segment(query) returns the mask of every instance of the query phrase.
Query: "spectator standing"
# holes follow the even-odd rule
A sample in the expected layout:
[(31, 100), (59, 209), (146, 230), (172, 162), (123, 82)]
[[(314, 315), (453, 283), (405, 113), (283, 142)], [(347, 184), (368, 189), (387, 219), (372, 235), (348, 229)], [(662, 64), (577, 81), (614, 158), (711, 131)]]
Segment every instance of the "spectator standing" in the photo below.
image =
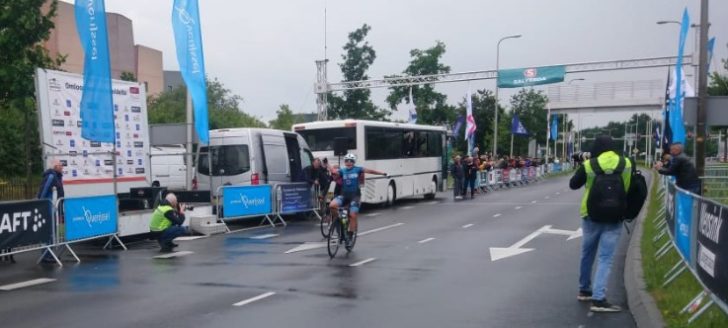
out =
[(459, 155), (454, 157), (454, 161), (450, 168), (450, 173), (453, 178), (454, 184), (454, 199), (462, 199), (462, 195), (464, 186), (464, 170), (463, 166), (461, 162), (461, 158)]
[(670, 146), (670, 156), (671, 154), (670, 164), (664, 168), (661, 162), (656, 163), (655, 168), (661, 175), (676, 176), (676, 185), (681, 188), (690, 192), (698, 195), (702, 194), (701, 189), (701, 183), (697, 174), (695, 167), (688, 157), (683, 153), (683, 145), (680, 143), (675, 143)]

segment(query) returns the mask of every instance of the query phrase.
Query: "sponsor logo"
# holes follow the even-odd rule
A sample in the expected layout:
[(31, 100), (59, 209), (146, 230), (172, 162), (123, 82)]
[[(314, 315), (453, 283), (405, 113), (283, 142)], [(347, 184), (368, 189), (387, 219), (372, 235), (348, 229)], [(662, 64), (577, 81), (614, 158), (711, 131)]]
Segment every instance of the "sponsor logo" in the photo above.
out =
[(143, 168), (136, 168), (135, 171), (136, 174), (143, 174), (145, 173), (145, 169)]
[(132, 144), (134, 144), (134, 148), (143, 148), (144, 145), (142, 141), (136, 141)]
[(119, 176), (123, 175), (124, 171), (123, 173), (123, 168), (118, 168), (118, 175), (121, 175)]
[(139, 122), (140, 121), (140, 117), (138, 115), (134, 115), (133, 117), (133, 121), (135, 122)]
[(129, 89), (129, 93), (132, 94), (139, 94), (139, 87), (130, 87)]
[(83, 222), (85, 221), (89, 228), (92, 228), (94, 224), (98, 224), (109, 221), (111, 218), (111, 214), (108, 212), (99, 212), (95, 213), (83, 206), (82, 208), (83, 212), (83, 216), (77, 216), (70, 219), (74, 222)]
[(60, 161), (63, 167), (64, 165), (64, 167), (68, 166), (67, 160), (60, 160)]
[(49, 89), (53, 91), (60, 91), (61, 89), (61, 85), (56, 78), (50, 78), (48, 81)]
[(74, 126), (74, 121), (70, 119), (68, 121), (68, 126), (70, 127)]
[(117, 148), (121, 148), (122, 146), (121, 147), (121, 142), (118, 142), (117, 140)]
[(63, 115), (66, 116), (71, 116), (71, 112), (69, 111), (64, 111)]
[(99, 160), (95, 160), (95, 166), (97, 166), (97, 167), (101, 165), (101, 161)]
[(66, 135), (67, 132), (56, 130), (54, 130), (53, 133), (53, 135)]
[(74, 134), (70, 131), (66, 131), (65, 134), (67, 136), (71, 136)]
[(79, 90), (79, 91), (83, 89), (83, 85), (79, 85), (74, 83), (70, 83), (66, 82), (65, 85), (65, 87), (66, 89)]
[(140, 124), (135, 124), (135, 129), (136, 131), (140, 131)]
[(65, 122), (63, 120), (53, 119), (52, 122), (52, 126), (59, 127), (63, 127), (65, 126)]
[[(85, 157), (89, 156), (88, 155), (88, 151), (84, 149), (82, 152), (82, 156)], [(84, 164), (86, 164), (86, 161), (84, 161)]]
[(116, 139), (120, 139), (120, 132), (116, 132)]
[(45, 225), (51, 223), (50, 218), (45, 218), (41, 212), (36, 209), (32, 211), (14, 212), (1, 213), (0, 222), (0, 234), (7, 233), (12, 233), (26, 231), (31, 231), (36, 232)]
[(138, 149), (135, 153), (135, 157), (136, 156), (138, 157), (143, 156), (143, 151), (139, 150)]
[(54, 116), (62, 116), (60, 111), (57, 109), (55, 109), (54, 114)]
[(125, 121), (128, 122), (129, 122), (129, 116), (130, 115), (126, 114), (123, 116), (125, 117)]
[(60, 100), (59, 102), (59, 98), (58, 100), (57, 98), (53, 100), (52, 105), (54, 106), (58, 106), (58, 107), (62, 106)]
[(66, 102), (66, 107), (71, 108), (72, 106), (72, 101), (69, 99), (67, 99)]
[(78, 128), (82, 127), (82, 121), (80, 120), (78, 121), (77, 122), (77, 127), (80, 127)]
[(708, 274), (715, 279), (715, 254), (705, 247), (702, 244), (698, 243), (699, 248), (698, 255), (698, 263), (701, 268)]
[(69, 155), (72, 157), (78, 156), (77, 155), (77, 151), (69, 151)]
[(76, 166), (77, 166), (77, 164), (75, 160), (72, 160), (71, 165)]
[(141, 166), (143, 166), (143, 160), (141, 159), (136, 160), (138, 161), (138, 165)]
[(701, 234), (715, 243), (719, 243), (720, 238), (720, 230), (723, 223), (722, 219), (717, 215), (707, 210), (708, 204), (704, 203), (701, 206), (701, 213), (700, 230)]
[(104, 165), (107, 166), (113, 166), (114, 164), (113, 160), (104, 160)]
[(139, 138), (139, 134), (135, 133), (133, 135), (134, 140), (135, 139)]
[(114, 104), (114, 110), (115, 112), (118, 111), (118, 105)]
[(141, 113), (141, 107), (139, 106), (131, 106), (131, 112), (134, 113)]
[(74, 169), (72, 171), (72, 175), (73, 177), (77, 177), (78, 176), (77, 171), (78, 170)]
[(132, 151), (131, 150), (127, 150), (127, 156), (130, 157), (132, 156)]
[(530, 69), (525, 69), (523, 72), (524, 77), (527, 78), (535, 78), (538, 74), (538, 73), (537, 69), (533, 68), (528, 68)]
[(124, 162), (120, 159), (117, 160), (117, 165), (122, 165), (123, 163)]
[(261, 206), (265, 204), (265, 199), (261, 197), (259, 198), (250, 198), (249, 199), (247, 195), (240, 194), (240, 199), (238, 200), (231, 200), (231, 204), (241, 204), (247, 209), (252, 206)]
[(74, 139), (70, 139), (70, 142), (69, 143), (70, 147), (74, 147), (75, 149), (75, 141)]
[(84, 169), (84, 175), (89, 175), (89, 173), (88, 169)]
[(59, 139), (56, 141), (56, 146), (63, 146), (63, 141)]
[(92, 141), (91, 143), (90, 141), (90, 147), (92, 147), (96, 148), (101, 147), (101, 143), (99, 142)]
[(134, 160), (127, 160), (127, 165), (133, 165), (134, 164)]

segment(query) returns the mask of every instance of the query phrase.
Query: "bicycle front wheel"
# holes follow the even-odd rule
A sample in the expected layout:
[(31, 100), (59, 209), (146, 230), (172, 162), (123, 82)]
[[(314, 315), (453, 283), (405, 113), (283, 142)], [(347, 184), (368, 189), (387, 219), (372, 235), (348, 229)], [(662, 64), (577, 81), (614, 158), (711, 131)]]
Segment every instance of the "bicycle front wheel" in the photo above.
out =
[(338, 220), (334, 220), (330, 225), (328, 232), (327, 243), (327, 248), (330, 258), (336, 257), (335, 256), (338, 251), (340, 245), (343, 240), (343, 236), (341, 234), (342, 229), (341, 226), (341, 222)]
[(329, 230), (331, 225), (332, 219), (332, 217), (330, 213), (330, 211), (327, 206), (322, 212), (321, 214), (320, 229), (321, 233), (324, 238), (328, 238), (329, 236)]

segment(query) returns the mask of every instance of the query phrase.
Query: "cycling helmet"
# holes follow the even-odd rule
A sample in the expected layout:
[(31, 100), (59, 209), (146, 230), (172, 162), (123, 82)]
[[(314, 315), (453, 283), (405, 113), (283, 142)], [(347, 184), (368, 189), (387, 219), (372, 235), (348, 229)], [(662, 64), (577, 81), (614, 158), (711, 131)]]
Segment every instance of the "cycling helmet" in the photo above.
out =
[(346, 161), (350, 161), (348, 160), (355, 162), (356, 162), (356, 156), (354, 154), (350, 153), (349, 153), (345, 155), (344, 160)]

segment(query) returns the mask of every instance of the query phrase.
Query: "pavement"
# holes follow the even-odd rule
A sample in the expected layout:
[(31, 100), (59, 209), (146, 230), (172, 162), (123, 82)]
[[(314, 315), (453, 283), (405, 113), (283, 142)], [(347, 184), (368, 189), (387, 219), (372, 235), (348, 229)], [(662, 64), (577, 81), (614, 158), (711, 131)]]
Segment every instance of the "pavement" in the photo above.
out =
[[(101, 251), (99, 245), (82, 245), (76, 248), (83, 262), (75, 265), (69, 260), (62, 269), (52, 265), (35, 265), (35, 253), (18, 256), (18, 264), (0, 263), (0, 317), (5, 327), (259, 327), (632, 327), (636, 324), (628, 310), (614, 314), (591, 314), (588, 304), (576, 301), (580, 247), (578, 206), (582, 191), (568, 191), (568, 177), (559, 177), (525, 186), (477, 196), (472, 200), (453, 201), (450, 193), (442, 193), (434, 200), (402, 200), (392, 208), (368, 207), (360, 215), (359, 236), (354, 250), (348, 254), (342, 248), (335, 259), (329, 259), (317, 223), (311, 220), (291, 220), (286, 228), (263, 227), (192, 240), (179, 241), (179, 256), (162, 259), (154, 242), (141, 240), (129, 243), (129, 251)], [(609, 285), (609, 301), (627, 308), (622, 272), (629, 235), (623, 233)], [(533, 250), (492, 261), (490, 248), (505, 248), (514, 245)]]

